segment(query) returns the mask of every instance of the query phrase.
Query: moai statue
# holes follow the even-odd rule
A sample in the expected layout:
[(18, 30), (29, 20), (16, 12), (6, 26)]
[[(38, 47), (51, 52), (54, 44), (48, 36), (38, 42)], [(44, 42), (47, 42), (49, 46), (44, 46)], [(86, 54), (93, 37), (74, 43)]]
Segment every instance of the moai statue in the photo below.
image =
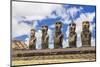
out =
[(70, 23), (69, 26), (69, 34), (68, 38), (69, 46), (70, 48), (75, 47), (76, 47), (77, 35), (76, 31), (75, 33), (76, 28), (76, 24), (74, 23)]
[(35, 31), (34, 29), (31, 29), (29, 42), (29, 49), (35, 49), (36, 45), (36, 42)]
[(49, 35), (48, 34), (48, 27), (49, 26), (46, 25), (42, 26), (42, 41), (41, 39), (42, 43), (42, 48), (44, 49), (48, 48)]
[(54, 48), (62, 48), (63, 46), (62, 45), (63, 39), (63, 35), (61, 30), (62, 24), (61, 22), (56, 22), (55, 25), (55, 30), (54, 43)]
[(90, 26), (89, 21), (85, 21), (82, 23), (82, 27), (81, 38), (82, 45), (83, 47), (87, 47), (91, 46), (91, 33), (89, 29)]

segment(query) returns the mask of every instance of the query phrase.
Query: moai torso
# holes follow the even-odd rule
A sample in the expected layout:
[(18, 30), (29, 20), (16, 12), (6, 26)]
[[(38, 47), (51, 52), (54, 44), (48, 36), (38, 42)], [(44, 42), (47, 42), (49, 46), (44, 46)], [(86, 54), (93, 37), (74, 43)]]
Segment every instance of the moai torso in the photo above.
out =
[(76, 32), (74, 33), (70, 33), (68, 39), (69, 37), (69, 47), (76, 47), (76, 40), (77, 42), (76, 38), (77, 40), (77, 36)]
[(54, 48), (62, 48), (63, 46), (62, 45), (63, 39), (63, 35), (61, 31), (61, 26), (62, 26), (61, 22), (57, 22), (55, 25), (55, 29), (56, 27), (55, 31), (54, 42)]
[(42, 42), (41, 46), (42, 44), (42, 49), (47, 49), (48, 47), (48, 45), (49, 37), (47, 33), (48, 31), (48, 26), (44, 25), (43, 27), (42, 25)]
[(82, 30), (81, 35), (82, 46), (85, 47), (91, 46), (91, 32), (90, 31), (86, 32), (83, 32)]
[(54, 36), (54, 47), (57, 48), (62, 48), (63, 35), (62, 33), (57, 34), (59, 35), (56, 34), (55, 38)]
[(36, 43), (35, 30), (33, 28), (31, 31), (29, 42), (29, 49), (36, 49)]
[(82, 25), (81, 40), (82, 44), (83, 47), (87, 47), (91, 46), (91, 33), (89, 29), (90, 25), (88, 21), (84, 21)]
[(77, 35), (75, 31), (76, 27), (76, 24), (75, 23), (71, 23), (70, 25), (69, 23), (69, 36), (68, 37), (69, 47), (76, 47)]

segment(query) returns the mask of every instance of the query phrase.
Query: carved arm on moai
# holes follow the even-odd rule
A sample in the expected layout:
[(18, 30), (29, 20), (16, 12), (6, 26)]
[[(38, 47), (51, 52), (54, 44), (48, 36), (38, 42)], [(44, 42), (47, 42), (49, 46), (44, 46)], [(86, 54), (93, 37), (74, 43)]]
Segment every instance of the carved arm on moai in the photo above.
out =
[(62, 45), (63, 39), (63, 35), (61, 31), (62, 23), (60, 22), (56, 22), (55, 25), (55, 30), (54, 43), (54, 48), (62, 48), (63, 46)]
[(42, 43), (41, 41), (42, 45), (41, 43), (43, 49), (49, 48), (48, 47), (49, 36), (48, 33), (48, 27), (49, 26), (45, 25), (43, 26), (42, 27), (42, 41), (41, 39)]
[(81, 39), (82, 45), (83, 47), (87, 47), (91, 46), (91, 33), (89, 27), (90, 29), (90, 26), (89, 21), (83, 21), (82, 26)]
[(29, 42), (29, 49), (36, 49), (36, 43), (35, 30), (33, 29), (31, 29)]
[(77, 33), (75, 32), (76, 28), (76, 24), (74, 23), (70, 23), (69, 26), (69, 36), (68, 37), (69, 47), (76, 47), (77, 37)]

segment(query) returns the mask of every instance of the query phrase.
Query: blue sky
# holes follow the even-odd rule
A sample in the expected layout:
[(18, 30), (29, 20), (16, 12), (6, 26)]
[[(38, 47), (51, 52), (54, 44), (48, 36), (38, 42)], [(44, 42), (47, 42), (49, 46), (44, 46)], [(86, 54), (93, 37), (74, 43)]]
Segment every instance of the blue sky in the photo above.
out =
[(91, 32), (92, 34), (92, 38), (91, 42), (93, 43), (92, 46), (95, 46), (95, 42), (96, 28), (95, 29), (96, 19), (95, 13), (96, 8), (95, 6), (83, 5), (85, 6), (81, 5), (64, 4), (49, 4), (43, 3), (45, 4), (38, 3), (34, 3), (18, 2), (13, 2), (12, 7), (13, 8), (12, 13), (12, 39), (15, 39), (23, 41), (27, 44), (28, 44), (30, 29), (32, 28), (36, 29), (36, 35), (38, 42), (37, 40), (37, 44), (36, 48), (39, 49), (41, 48), (41, 26), (45, 24), (49, 26), (48, 34), (50, 38), (49, 43), (49, 48), (53, 48), (53, 38), (55, 29), (54, 26), (55, 22), (60, 21), (61, 21), (63, 25), (61, 31), (62, 29), (62, 33), (63, 31), (64, 37), (63, 48), (68, 47), (68, 31), (69, 29), (68, 24), (72, 22), (76, 23), (77, 26), (76, 31), (78, 36), (77, 37), (77, 43), (78, 43), (77, 47), (81, 47), (80, 37), (80, 33), (82, 28), (81, 25), (82, 27), (82, 21), (86, 21), (87, 20), (89, 21), (91, 26), (90, 27)]

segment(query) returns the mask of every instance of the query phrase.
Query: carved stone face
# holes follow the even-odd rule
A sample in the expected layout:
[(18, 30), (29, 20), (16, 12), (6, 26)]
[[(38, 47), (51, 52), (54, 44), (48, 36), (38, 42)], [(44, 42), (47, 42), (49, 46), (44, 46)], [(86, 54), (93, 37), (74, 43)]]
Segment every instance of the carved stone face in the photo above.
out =
[(89, 22), (88, 21), (84, 21), (82, 25), (83, 29), (83, 31), (88, 31), (90, 26)]
[(42, 27), (42, 31), (43, 33), (48, 31), (48, 27), (49, 26), (45, 25), (43, 26)]
[(74, 23), (70, 23), (69, 26), (70, 27), (69, 30), (70, 33), (75, 32), (76, 26), (76, 24)]
[(55, 25), (56, 33), (58, 31), (59, 32), (61, 30), (62, 24), (61, 22), (56, 22)]
[(32, 28), (30, 34), (31, 38), (33, 36), (35, 36), (35, 30), (33, 29)]

